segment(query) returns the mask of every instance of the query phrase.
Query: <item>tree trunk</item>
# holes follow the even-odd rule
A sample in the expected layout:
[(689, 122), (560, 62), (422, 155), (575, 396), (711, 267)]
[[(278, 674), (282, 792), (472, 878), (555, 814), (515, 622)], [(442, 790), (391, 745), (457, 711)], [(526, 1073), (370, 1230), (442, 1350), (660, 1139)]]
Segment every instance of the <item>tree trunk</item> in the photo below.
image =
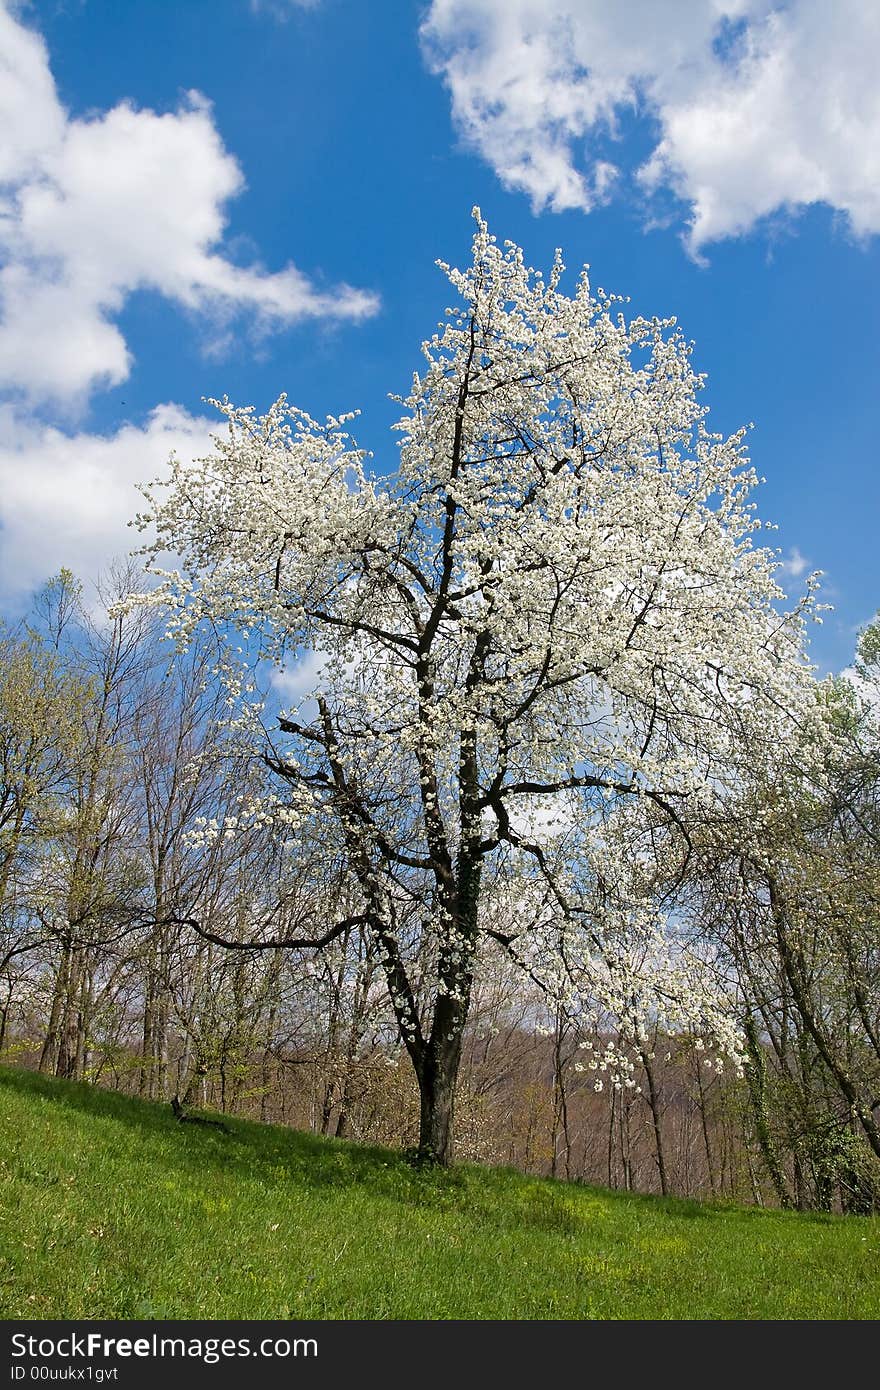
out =
[(447, 1166), (452, 1160), (454, 1104), (456, 1085), (461, 1061), (464, 1030), (469, 1016), (480, 870), (478, 857), (468, 859), (463, 852), (459, 864), (457, 906), (457, 933), (441, 952), (439, 966), (440, 989), (436, 997), (430, 1035), (413, 1058), (420, 1094), (420, 1125), (418, 1154), (420, 1161)]
[(700, 1116), (707, 1171), (711, 1196), (715, 1197), (717, 1189), (714, 1159), (710, 1137), (707, 1108), (707, 1102), (700, 1057), (695, 1055), (694, 1059), (699, 1101)]
[(66, 942), (62, 941), (61, 955), (54, 983), (49, 1021), (44, 1039), (38, 1069), (42, 1072), (55, 1072), (59, 1046), (59, 1034), (68, 990), (70, 966), (70, 949)]
[(559, 1138), (561, 1133), (564, 1146), (564, 1164), (566, 1181), (571, 1179), (571, 1142), (569, 1130), (568, 1099), (566, 1087), (565, 1064), (563, 1049), (567, 1024), (562, 1009), (557, 1005), (555, 1024), (553, 1060), (554, 1099), (551, 1144), (551, 1177), (556, 1178), (558, 1174), (559, 1158)]
[(655, 1159), (657, 1166), (661, 1192), (663, 1196), (668, 1195), (668, 1183), (663, 1142), (660, 1103), (650, 1056), (647, 1049), (642, 1048), (640, 1054), (648, 1086), (648, 1102), (652, 1117), (655, 1143)]
[(141, 1065), (139, 1071), (138, 1094), (142, 1097), (153, 1100), (153, 1016), (155, 997), (153, 973), (151, 965), (147, 966), (142, 1023)]
[(781, 1207), (785, 1209), (791, 1208), (793, 1204), (769, 1122), (766, 1098), (766, 1064), (754, 1020), (747, 1010), (744, 1021), (744, 1029), (750, 1057), (750, 1065), (745, 1069), (755, 1132), (766, 1167)]
[(420, 1122), (418, 1156), (421, 1161), (447, 1166), (451, 1162), (452, 1151), (455, 1087), (461, 1048), (459, 1039), (458, 1047), (429, 1048), (418, 1077), (420, 1096)]
[(0, 1053), (5, 1046), (7, 1030), (11, 1015), (14, 992), (14, 985), (11, 978), (7, 988), (6, 1001), (0, 1013)]

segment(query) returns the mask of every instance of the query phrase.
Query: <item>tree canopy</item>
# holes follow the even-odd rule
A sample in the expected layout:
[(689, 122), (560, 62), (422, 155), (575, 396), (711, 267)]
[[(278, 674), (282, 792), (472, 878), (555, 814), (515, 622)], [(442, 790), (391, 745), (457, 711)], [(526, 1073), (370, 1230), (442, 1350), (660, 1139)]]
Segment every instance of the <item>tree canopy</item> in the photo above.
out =
[[(472, 263), (464, 272), (443, 265), (458, 301), (423, 348), (424, 365), (401, 404), (398, 467), (380, 472), (352, 438), (350, 414), (319, 423), (282, 397), (265, 413), (216, 402), (229, 427), (210, 455), (191, 465), (173, 459), (169, 478), (149, 486), (140, 526), (156, 528), (147, 550), (160, 583), (144, 601), (167, 609), (169, 631), (183, 648), (206, 626), (222, 638), (217, 670), (228, 686), (231, 727), (261, 753), (279, 780), (275, 797), (243, 799), (235, 827), (276, 819), (285, 832), (315, 835), (344, 861), (356, 895), (355, 908), (314, 934), (329, 939), (357, 924), (378, 948), (402, 1038), (419, 1079), (422, 1155), (446, 1162), (451, 1150), (454, 1088), (474, 976), (487, 940), (504, 950), (575, 1013), (602, 1004), (635, 1038), (651, 1019), (702, 1030), (729, 1053), (738, 1048), (711, 960), (676, 929), (670, 890), (688, 865), (690, 833), (758, 765), (766, 772), (784, 759), (793, 731), (819, 725), (820, 715), (801, 641), (813, 589), (787, 612), (774, 550), (758, 545), (743, 430), (726, 439), (708, 430), (690, 347), (670, 320), (626, 319), (616, 298), (592, 288), (586, 270), (566, 295), (560, 255), (545, 278), (512, 243), (499, 246), (477, 211)], [(269, 728), (258, 687), (261, 662), (289, 667), (309, 661), (318, 673), (312, 689)]]

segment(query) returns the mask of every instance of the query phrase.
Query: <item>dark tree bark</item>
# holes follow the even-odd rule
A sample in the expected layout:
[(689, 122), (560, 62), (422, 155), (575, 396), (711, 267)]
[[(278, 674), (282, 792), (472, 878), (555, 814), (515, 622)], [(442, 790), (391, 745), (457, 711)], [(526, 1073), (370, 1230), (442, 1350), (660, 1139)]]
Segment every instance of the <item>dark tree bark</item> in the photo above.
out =
[(659, 1099), (654, 1070), (647, 1049), (642, 1049), (640, 1054), (648, 1086), (648, 1102), (652, 1117), (655, 1145), (655, 1155), (662, 1196), (668, 1195), (668, 1183), (664, 1150)]

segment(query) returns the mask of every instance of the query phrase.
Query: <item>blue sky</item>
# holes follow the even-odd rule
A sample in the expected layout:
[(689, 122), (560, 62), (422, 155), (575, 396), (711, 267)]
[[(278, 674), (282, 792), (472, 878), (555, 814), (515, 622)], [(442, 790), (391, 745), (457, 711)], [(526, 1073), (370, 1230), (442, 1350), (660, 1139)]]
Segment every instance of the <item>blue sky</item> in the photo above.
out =
[(834, 609), (812, 640), (821, 670), (847, 664), (857, 630), (880, 606), (876, 470), (880, 198), (880, 9), (873, 0), (622, 0), (612, 7), (600, 0), (442, 0), (368, 4), (361, 0), (185, 0), (124, 5), (115, 0), (0, 0), (0, 591), (6, 610), (19, 611), (33, 585), (66, 562), (88, 578), (131, 543), (123, 521), (138, 504), (132, 483), (161, 474), (169, 449), (203, 453), (210, 425), (202, 396), (223, 394), (263, 409), (282, 390), (314, 415), (361, 408), (358, 436), (380, 467), (394, 466), (391, 391), (404, 391), (449, 293), (434, 259), (466, 260), (476, 202), (498, 236), (520, 242), (532, 264), (546, 265), (561, 245), (572, 276), (589, 260), (595, 284), (630, 296), (633, 313), (676, 315), (705, 373), (713, 427), (726, 431), (752, 419), (751, 458), (767, 481), (757, 495), (760, 516), (775, 522), (791, 588), (818, 567)]

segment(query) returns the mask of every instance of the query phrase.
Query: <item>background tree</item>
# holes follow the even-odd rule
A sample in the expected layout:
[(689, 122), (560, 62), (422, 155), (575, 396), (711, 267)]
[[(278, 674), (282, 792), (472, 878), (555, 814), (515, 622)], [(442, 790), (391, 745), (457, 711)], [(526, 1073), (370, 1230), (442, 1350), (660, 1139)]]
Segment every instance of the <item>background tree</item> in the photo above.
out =
[(93, 694), (85, 670), (67, 667), (53, 647), (34, 632), (0, 630), (0, 929), (0, 978), (6, 982), (5, 1000), (0, 1005), (0, 1046), (5, 1036), (9, 1004), (26, 956), (45, 947), (52, 939), (38, 913), (41, 881), (53, 841), (61, 829), (67, 797), (81, 759), (86, 712)]
[(48, 1025), (41, 1056), (41, 1066), (63, 1076), (81, 1078), (87, 1066), (91, 1036), (96, 1018), (125, 956), (114, 949), (135, 930), (143, 909), (143, 867), (139, 850), (134, 790), (130, 761), (134, 693), (146, 659), (145, 635), (151, 616), (143, 612), (103, 621), (83, 605), (79, 584), (64, 571), (46, 590), (41, 619), (61, 658), (88, 677), (91, 697), (82, 709), (76, 761), (71, 765), (50, 857), (42, 865), (38, 916), (57, 943), (48, 1003)]
[(838, 1199), (845, 1208), (870, 1209), (880, 1189), (880, 959), (878, 875), (880, 741), (876, 628), (863, 633), (854, 672), (821, 690), (831, 736), (822, 744), (822, 765), (816, 766), (813, 748), (802, 748), (798, 773), (796, 755), (788, 776), (764, 777), (759, 769), (735, 791), (727, 817), (712, 828), (711, 843), (700, 852), (699, 892), (693, 905), (694, 929), (704, 935), (713, 930), (738, 985), (749, 1060), (747, 1078), (755, 1133), (774, 1192), (783, 1205), (828, 1208)]

